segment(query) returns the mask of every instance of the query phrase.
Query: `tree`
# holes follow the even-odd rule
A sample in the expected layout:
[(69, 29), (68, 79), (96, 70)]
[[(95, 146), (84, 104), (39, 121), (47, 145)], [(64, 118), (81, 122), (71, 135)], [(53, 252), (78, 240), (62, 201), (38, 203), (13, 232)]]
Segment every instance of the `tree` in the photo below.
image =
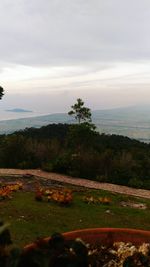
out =
[(96, 135), (95, 129), (96, 129), (95, 125), (92, 122), (91, 117), (91, 113), (90, 109), (84, 106), (84, 101), (83, 103), (82, 99), (78, 98), (76, 103), (72, 106), (71, 105), (72, 110), (68, 112), (68, 115), (74, 116), (78, 123), (76, 124), (72, 124), (69, 129), (67, 138), (68, 144), (69, 147), (75, 150), (74, 152), (79, 156), (80, 156), (82, 148), (89, 147), (90, 144), (92, 147), (92, 140), (94, 140), (94, 136)]
[(0, 85), (0, 98), (1, 100), (4, 94), (4, 90)]
[(71, 105), (72, 110), (68, 112), (68, 115), (74, 116), (76, 120), (77, 120), (79, 124), (83, 121), (84, 122), (91, 122), (91, 112), (89, 108), (85, 107), (84, 106), (84, 101), (83, 103), (82, 99), (78, 98), (77, 100), (77, 104), (76, 102), (72, 107)]

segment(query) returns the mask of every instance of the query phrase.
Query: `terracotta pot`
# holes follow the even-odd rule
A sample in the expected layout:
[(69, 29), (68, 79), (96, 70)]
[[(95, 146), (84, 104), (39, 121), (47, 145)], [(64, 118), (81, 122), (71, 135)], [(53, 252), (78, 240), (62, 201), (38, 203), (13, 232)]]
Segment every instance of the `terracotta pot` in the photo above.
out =
[(138, 245), (145, 242), (150, 243), (150, 231), (138, 230), (134, 229), (114, 228), (97, 228), (93, 229), (86, 229), (70, 232), (64, 234), (65, 238), (71, 240), (69, 239), (74, 239), (78, 237), (79, 237), (85, 241), (85, 242), (93, 244), (100, 243), (98, 244), (110, 245), (114, 243), (115, 242), (119, 242), (121, 241), (126, 242), (130, 242), (136, 245)]
[[(80, 238), (87, 243), (94, 244), (98, 244), (111, 245), (115, 242), (121, 242), (119, 241), (127, 242), (131, 242), (132, 244), (139, 245), (143, 243), (150, 243), (150, 231), (138, 230), (134, 229), (118, 228), (93, 228), (89, 229), (86, 229), (78, 230), (70, 232), (63, 233), (63, 237), (64, 236), (66, 240), (73, 240), (77, 238)], [(24, 251), (32, 250), (32, 249), (36, 247), (36, 243), (33, 243), (26, 246), (25, 245)], [(50, 238), (45, 238), (44, 241), (47, 244)]]

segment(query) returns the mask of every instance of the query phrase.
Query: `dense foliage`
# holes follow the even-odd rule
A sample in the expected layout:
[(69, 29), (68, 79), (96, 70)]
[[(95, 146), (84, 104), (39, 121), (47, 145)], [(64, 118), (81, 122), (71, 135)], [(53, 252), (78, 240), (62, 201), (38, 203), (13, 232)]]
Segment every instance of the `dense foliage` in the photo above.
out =
[(142, 188), (146, 188), (150, 189), (150, 145), (121, 136), (100, 134), (93, 129), (89, 123), (84, 123), (80, 124), (71, 125), (63, 124), (53, 124), (42, 127), (39, 129), (31, 128), (8, 135), (0, 135), (0, 168), (41, 168), (48, 171), (53, 171), (63, 173), (74, 176), (97, 180), (103, 182), (108, 182)]
[(0, 98), (1, 100), (4, 94), (4, 90), (3, 87), (0, 86)]
[(91, 122), (91, 114), (92, 116), (90, 109), (84, 106), (84, 101), (83, 103), (82, 99), (78, 98), (76, 103), (72, 106), (71, 105), (72, 110), (68, 112), (68, 115), (73, 116), (79, 124), (80, 123), (83, 121), (86, 122)]

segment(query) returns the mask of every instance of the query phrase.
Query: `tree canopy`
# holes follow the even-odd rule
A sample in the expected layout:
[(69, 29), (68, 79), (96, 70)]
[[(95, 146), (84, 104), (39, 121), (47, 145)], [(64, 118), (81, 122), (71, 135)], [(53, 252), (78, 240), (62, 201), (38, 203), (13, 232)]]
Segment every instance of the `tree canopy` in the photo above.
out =
[(74, 118), (78, 121), (79, 125), (81, 122), (91, 122), (91, 113), (90, 109), (84, 106), (84, 103), (82, 99), (78, 98), (77, 100), (77, 104), (76, 102), (72, 107), (71, 105), (72, 110), (68, 112), (68, 115), (74, 116)]
[(101, 134), (90, 130), (85, 126), (85, 122), (82, 123), (69, 125), (65, 124), (53, 124), (45, 126), (39, 129), (30, 128), (8, 135), (0, 135), (0, 168), (41, 168), (44, 170), (64, 173), (68, 175), (95, 180), (102, 182), (107, 182), (125, 185), (129, 185), (135, 187), (150, 189), (150, 145), (134, 140), (122, 136)]
[(4, 90), (0, 85), (0, 98), (1, 100), (4, 94)]

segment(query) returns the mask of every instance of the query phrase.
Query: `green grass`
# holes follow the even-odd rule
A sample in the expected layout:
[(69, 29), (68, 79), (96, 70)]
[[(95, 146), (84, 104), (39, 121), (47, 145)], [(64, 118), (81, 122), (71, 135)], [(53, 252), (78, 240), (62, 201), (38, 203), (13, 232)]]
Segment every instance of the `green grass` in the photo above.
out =
[[(34, 201), (34, 193), (28, 192), (18, 192), (13, 194), (13, 198), (10, 200), (0, 201), (0, 212), (2, 220), (9, 222), (13, 241), (16, 244), (24, 245), (32, 242), (38, 237), (45, 237), (50, 235), (55, 232), (64, 232), (77, 229), (97, 227), (115, 227), (132, 228), (150, 230), (150, 200), (123, 196), (119, 194), (113, 194), (106, 191), (94, 190), (86, 190), (83, 192), (75, 192), (73, 204), (67, 207), (61, 206), (55, 203), (41, 202)], [(83, 195), (104, 196), (112, 197), (112, 204), (108, 206), (100, 204), (87, 204), (82, 201)], [(120, 201), (127, 201), (130, 200), (137, 203), (146, 203), (148, 207), (148, 210), (143, 210), (120, 206)], [(105, 213), (109, 209), (111, 213)]]

